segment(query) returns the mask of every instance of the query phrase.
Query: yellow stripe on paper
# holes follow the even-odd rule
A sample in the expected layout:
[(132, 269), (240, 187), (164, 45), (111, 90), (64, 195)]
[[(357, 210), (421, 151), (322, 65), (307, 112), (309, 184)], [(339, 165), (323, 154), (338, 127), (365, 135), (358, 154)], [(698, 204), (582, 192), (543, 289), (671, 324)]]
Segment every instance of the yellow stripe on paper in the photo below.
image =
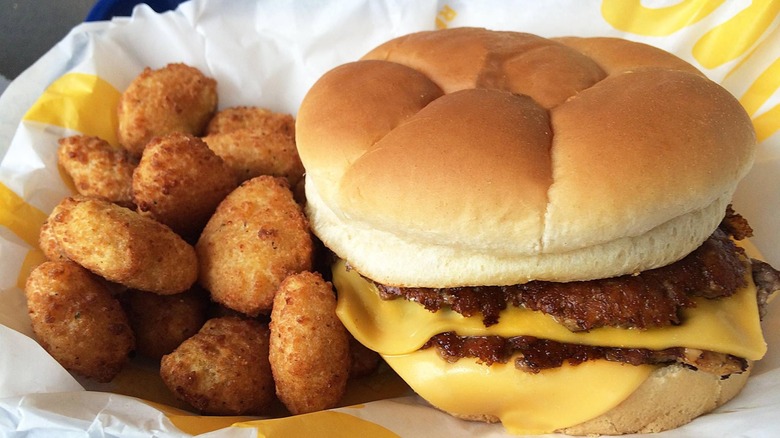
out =
[(29, 204), (5, 185), (0, 182), (0, 225), (7, 228), (33, 248), (27, 253), (17, 277), (17, 286), (22, 290), (30, 272), (39, 264), (44, 261), (45, 257), (38, 247), (40, 228), (48, 216)]
[(177, 416), (167, 415), (167, 418), (179, 429), (184, 432), (195, 436), (212, 432), (228, 428), (236, 424), (236, 420), (248, 419), (252, 417), (217, 416), (211, 416), (185, 415)]
[(258, 417), (242, 416), (214, 416), (198, 415), (162, 404), (151, 402), (147, 400), (142, 400), (146, 403), (161, 411), (174, 426), (185, 433), (193, 435), (200, 435), (230, 427), (235, 424), (240, 424), (246, 421), (254, 420)]
[(0, 182), (0, 225), (9, 229), (16, 235), (31, 246), (37, 248), (39, 235), (41, 226), (48, 216), (40, 210), (32, 206), (6, 186)]
[(753, 119), (753, 123), (756, 130), (757, 138), (759, 142), (768, 138), (780, 129), (780, 105), (777, 105), (768, 111)]
[(768, 99), (772, 94), (780, 88), (780, 59), (776, 59), (769, 67), (763, 71), (751, 85), (745, 93), (740, 99), (740, 102), (748, 113), (751, 115), (755, 114), (759, 109)]
[(755, 115), (760, 108), (780, 87), (780, 59), (777, 59), (767, 68), (763, 71), (751, 85), (740, 99), (740, 102), (752, 118), (756, 129), (758, 140), (762, 141), (769, 137), (780, 129), (780, 106), (776, 105), (756, 118)]
[(335, 411), (320, 411), (307, 414), (267, 419), (260, 419), (248, 416), (203, 416), (194, 414), (162, 404), (146, 401), (143, 401), (161, 411), (177, 428), (186, 433), (196, 435), (203, 434), (232, 427), (255, 429), (258, 437), (274, 438), (279, 437), (316, 437), (320, 438), (337, 437), (347, 437), (400, 438), (397, 434), (375, 423), (348, 414)]
[(38, 122), (75, 130), (87, 135), (100, 137), (113, 145), (118, 145), (116, 137), (117, 117), (116, 108), (122, 94), (109, 83), (95, 75), (80, 73), (67, 73), (52, 83), (24, 116), (23, 120)]
[(344, 413), (333, 411), (321, 411), (313, 413), (274, 419), (254, 421), (234, 424), (233, 426), (257, 428), (259, 437), (273, 438), (280, 437), (316, 437), (320, 438), (355, 437), (390, 438), (400, 438), (397, 434), (375, 423)]
[(767, 30), (780, 12), (780, 1), (774, 0), (754, 0), (753, 2), (730, 19), (707, 32), (697, 41), (692, 50), (693, 55), (705, 68), (712, 69), (735, 59), (747, 52)]
[(601, 13), (605, 20), (616, 29), (641, 35), (652, 36), (665, 36), (670, 35), (690, 25), (699, 21), (710, 14), (722, 4), (725, 0), (683, 0), (673, 5), (655, 8), (644, 6), (640, 0), (602, 0)]

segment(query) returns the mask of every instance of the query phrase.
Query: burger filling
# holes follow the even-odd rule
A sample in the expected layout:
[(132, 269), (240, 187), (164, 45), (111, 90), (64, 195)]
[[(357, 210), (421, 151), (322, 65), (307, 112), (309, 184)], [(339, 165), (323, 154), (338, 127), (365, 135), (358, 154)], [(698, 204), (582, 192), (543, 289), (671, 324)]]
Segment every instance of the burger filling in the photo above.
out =
[(376, 284), (382, 299), (402, 298), (419, 303), (433, 313), (445, 306), (465, 316), (481, 313), (485, 327), (498, 323), (500, 311), (511, 305), (536, 310), (550, 315), (571, 331), (585, 331), (604, 326), (641, 329), (681, 324), (680, 309), (695, 306), (692, 297), (719, 298), (733, 295), (745, 282), (744, 251), (737, 247), (729, 237), (739, 240), (750, 236), (752, 232), (744, 219), (730, 211), (721, 226), (697, 249), (686, 257), (670, 265), (636, 274), (604, 279), (564, 283), (536, 281), (516, 285), (443, 288), (406, 288)]
[(543, 369), (560, 367), (565, 361), (574, 366), (588, 360), (599, 359), (636, 365), (648, 364), (655, 365), (668, 365), (674, 363), (679, 363), (694, 369), (726, 377), (731, 374), (740, 373), (747, 370), (747, 360), (732, 355), (682, 347), (670, 348), (662, 350), (652, 350), (641, 348), (622, 348), (591, 346), (559, 342), (527, 336), (521, 336), (506, 338), (498, 336), (468, 337), (457, 336), (453, 331), (434, 336), (424, 345), (423, 349), (435, 347), (445, 360), (452, 362), (464, 357), (475, 358), (486, 365), (497, 363), (505, 363), (514, 356), (514, 367), (526, 372), (537, 373)]
[[(683, 322), (682, 309), (696, 306), (695, 298), (717, 299), (730, 296), (746, 285), (745, 272), (750, 268), (757, 290), (760, 316), (764, 314), (768, 296), (780, 288), (780, 272), (763, 262), (756, 260), (747, 261), (744, 251), (733, 242), (750, 236), (752, 231), (746, 221), (729, 208), (721, 225), (698, 249), (676, 263), (636, 274), (607, 279), (562, 283), (535, 281), (519, 285), (442, 288), (408, 288), (374, 284), (384, 300), (403, 299), (419, 303), (432, 313), (447, 308), (467, 317), (480, 313), (485, 328), (498, 323), (501, 311), (512, 305), (546, 313), (572, 332), (588, 331), (600, 327), (642, 329), (678, 325)], [(682, 347), (659, 350), (592, 346), (560, 342), (528, 336), (503, 337), (499, 336), (459, 336), (454, 332), (445, 332), (432, 337), (422, 348), (435, 348), (445, 360), (452, 362), (464, 357), (475, 358), (484, 364), (505, 363), (513, 357), (517, 368), (526, 372), (537, 373), (543, 369), (560, 367), (564, 362), (575, 365), (594, 358), (636, 365), (645, 364), (666, 365), (676, 363), (724, 377), (747, 369), (746, 359), (727, 354)]]

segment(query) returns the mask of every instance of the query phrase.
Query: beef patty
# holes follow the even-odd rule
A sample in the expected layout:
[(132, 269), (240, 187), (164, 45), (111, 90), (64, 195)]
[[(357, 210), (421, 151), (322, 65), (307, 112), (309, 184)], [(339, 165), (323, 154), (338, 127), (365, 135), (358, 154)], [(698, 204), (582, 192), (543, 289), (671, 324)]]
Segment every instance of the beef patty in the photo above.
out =
[[(522, 285), (485, 287), (467, 287), (443, 289), (401, 288), (376, 284), (383, 299), (405, 299), (417, 302), (434, 312), (447, 305), (465, 317), (481, 312), (485, 326), (497, 323), (500, 311), (509, 305), (520, 306), (547, 313), (573, 331), (588, 330), (603, 326), (646, 328), (680, 323), (680, 309), (695, 305), (694, 297), (714, 299), (731, 295), (745, 284), (745, 270), (749, 268), (756, 286), (760, 317), (764, 316), (768, 297), (780, 289), (780, 272), (763, 261), (745, 259), (743, 250), (736, 246), (729, 237), (739, 240), (752, 236), (752, 231), (746, 221), (729, 207), (719, 229), (692, 254), (668, 266), (640, 273), (608, 279), (566, 283), (534, 281)], [(458, 336), (454, 331), (434, 335), (422, 348), (436, 348), (445, 360), (453, 362), (465, 357), (475, 358), (483, 364), (505, 363), (514, 356), (516, 368), (526, 372), (537, 373), (543, 369), (559, 367), (565, 362), (575, 365), (594, 358), (636, 365), (680, 363), (688, 367), (724, 377), (743, 372), (748, 365), (745, 359), (727, 354), (682, 347), (657, 350), (579, 345), (526, 336), (506, 337), (494, 336)]]
[(496, 336), (462, 337), (452, 332), (446, 332), (434, 336), (421, 348), (425, 349), (435, 347), (442, 358), (452, 363), (464, 357), (475, 358), (486, 365), (494, 363), (505, 363), (515, 355), (515, 367), (525, 372), (536, 373), (544, 369), (559, 367), (566, 361), (571, 365), (576, 365), (589, 360), (599, 359), (636, 365), (647, 364), (668, 365), (676, 362), (683, 364), (691, 368), (725, 377), (731, 374), (744, 372), (747, 367), (747, 360), (727, 354), (682, 347), (677, 347), (658, 350), (637, 348), (600, 347), (558, 342), (529, 336), (520, 336), (508, 338)]
[[(422, 348), (437, 348), (440, 355), (446, 360), (453, 362), (464, 357), (474, 358), (487, 365), (494, 363), (505, 363), (515, 355), (515, 367), (526, 372), (536, 373), (544, 369), (561, 366), (565, 362), (574, 365), (593, 359), (601, 359), (626, 363), (634, 365), (649, 364), (667, 365), (673, 363), (681, 363), (691, 368), (725, 377), (731, 374), (745, 371), (747, 364), (745, 359), (727, 354), (682, 347), (669, 348), (661, 350), (652, 350), (640, 348), (625, 348), (590, 346), (558, 342), (529, 336), (521, 336), (506, 338), (498, 336), (475, 336), (471, 337), (459, 336), (452, 331), (433, 336)], [(751, 260), (752, 275), (756, 286), (760, 318), (765, 315), (768, 297), (780, 290), (780, 273), (767, 263), (757, 260)]]
[(735, 245), (728, 235), (740, 239), (750, 235), (751, 230), (745, 221), (729, 209), (723, 223), (701, 246), (684, 258), (670, 265), (636, 274), (604, 279), (563, 283), (539, 281), (507, 286), (487, 286), (439, 288), (396, 287), (375, 283), (383, 300), (401, 298), (421, 304), (429, 311), (435, 312), (444, 307), (468, 317), (481, 313), (484, 325), (489, 326), (498, 323), (501, 311), (512, 305), (542, 312), (551, 316), (571, 331), (585, 331), (604, 326), (641, 329), (681, 324), (681, 309), (695, 306), (694, 297), (716, 298), (729, 296), (745, 285), (746, 266), (743, 250)]

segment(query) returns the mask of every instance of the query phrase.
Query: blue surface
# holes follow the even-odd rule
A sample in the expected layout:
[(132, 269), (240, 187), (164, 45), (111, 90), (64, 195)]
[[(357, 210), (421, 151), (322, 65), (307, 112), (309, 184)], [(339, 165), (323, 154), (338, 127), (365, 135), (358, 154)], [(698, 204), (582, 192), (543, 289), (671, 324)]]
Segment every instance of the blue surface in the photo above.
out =
[(85, 21), (96, 21), (109, 20), (115, 16), (130, 16), (134, 7), (138, 4), (144, 3), (151, 7), (155, 12), (162, 12), (174, 9), (185, 0), (156, 0), (142, 1), (120, 0), (98, 0), (89, 12)]

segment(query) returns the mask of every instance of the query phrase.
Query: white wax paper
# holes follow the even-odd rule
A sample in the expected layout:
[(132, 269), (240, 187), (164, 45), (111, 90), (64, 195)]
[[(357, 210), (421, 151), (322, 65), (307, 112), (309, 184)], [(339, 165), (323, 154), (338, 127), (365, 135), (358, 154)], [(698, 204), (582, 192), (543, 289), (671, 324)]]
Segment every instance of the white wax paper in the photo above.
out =
[[(70, 130), (22, 119), (51, 83), (67, 73), (79, 72), (96, 75), (122, 91), (145, 66), (157, 68), (171, 62), (185, 62), (217, 79), (220, 106), (257, 105), (294, 114), (310, 85), (331, 67), (354, 60), (385, 40), (411, 32), (439, 27), (473, 26), (530, 32), (545, 36), (615, 36), (641, 41), (669, 50), (695, 65), (745, 102), (762, 135), (755, 167), (741, 185), (734, 200), (736, 209), (749, 219), (755, 230), (754, 242), (769, 262), (780, 267), (780, 220), (775, 213), (780, 202), (779, 84), (768, 75), (776, 73), (780, 48), (777, 1), (626, 1), (620, 6), (612, 0), (506, 1), (311, 1), (307, 0), (240, 2), (202, 0), (185, 3), (175, 11), (159, 14), (144, 6), (137, 7), (132, 17), (79, 25), (29, 69), (12, 82), (0, 98), (0, 182), (5, 190), (0, 204), (0, 436), (185, 436), (172, 420), (187, 421), (141, 400), (109, 392), (111, 387), (73, 378), (33, 340), (19, 279), (32, 246), (8, 222), (27, 220), (28, 213), (9, 200), (15, 196), (45, 214), (70, 191), (56, 169), (56, 139), (75, 133)], [(727, 405), (674, 431), (654, 435), (658, 437), (771, 437), (780, 434), (780, 307), (776, 302), (764, 324), (769, 353), (757, 366), (744, 391)], [(501, 426), (461, 421), (430, 408), (415, 395), (332, 410), (376, 424), (399, 436), (507, 436)], [(745, 49), (713, 66), (702, 53), (700, 43), (715, 38), (705, 55), (731, 46)], [(296, 423), (296, 435), (341, 436), (345, 430), (324, 430), (314, 421)], [(261, 428), (229, 427), (202, 434), (215, 437), (265, 435)], [(618, 19), (605, 18), (617, 7), (627, 8)]]

